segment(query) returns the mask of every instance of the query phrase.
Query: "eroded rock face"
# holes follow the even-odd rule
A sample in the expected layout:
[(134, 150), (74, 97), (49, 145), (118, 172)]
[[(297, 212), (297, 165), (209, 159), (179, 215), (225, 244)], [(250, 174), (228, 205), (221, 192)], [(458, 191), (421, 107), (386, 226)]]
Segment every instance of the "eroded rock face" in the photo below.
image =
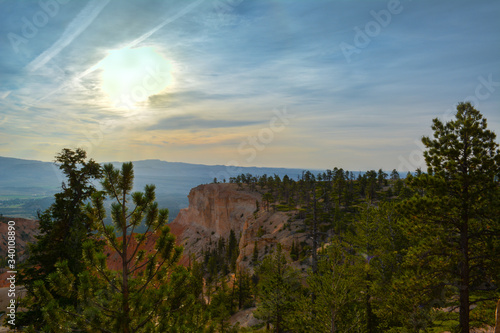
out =
[(181, 210), (176, 219), (170, 224), (173, 230), (178, 226), (184, 226), (197, 227), (209, 230), (214, 232), (215, 237), (228, 237), (231, 229), (237, 234), (241, 231), (243, 226), (242, 222), (256, 210), (256, 202), (261, 200), (261, 196), (257, 192), (238, 191), (238, 186), (235, 184), (207, 184), (198, 186), (192, 189), (188, 195), (189, 203), (189, 207)]
[[(246, 190), (235, 184), (208, 184), (198, 186), (190, 191), (189, 197), (189, 207), (181, 210), (179, 214), (174, 221), (170, 223), (171, 232), (176, 235), (178, 244), (184, 245), (184, 255), (181, 263), (187, 264), (190, 256), (200, 260), (203, 249), (208, 249), (211, 243), (215, 244), (220, 237), (228, 238), (231, 230), (234, 230), (236, 236), (239, 240), (240, 254), (236, 263), (241, 267), (252, 268), (250, 263), (256, 241), (259, 253), (259, 260), (272, 250), (279, 241), (285, 250), (289, 251), (293, 242), (303, 241), (306, 237), (304, 233), (297, 233), (296, 230), (301, 222), (294, 221), (295, 211), (283, 212), (276, 212), (271, 208), (269, 212), (263, 208), (262, 196), (259, 192)], [(256, 202), (259, 202), (259, 210)]]
[(245, 191), (239, 191), (237, 184), (208, 184), (197, 186), (191, 190), (188, 196), (189, 202), (189, 207), (181, 210), (175, 220), (169, 224), (172, 232), (177, 238), (178, 244), (184, 245), (184, 256), (182, 261), (185, 265), (190, 254), (194, 254), (197, 260), (201, 254), (202, 249), (208, 245), (212, 241), (216, 241), (221, 237), (228, 238), (231, 230), (234, 230), (237, 237), (242, 232), (245, 220), (255, 212), (256, 208), (256, 202), (259, 201), (261, 196), (257, 193), (253, 193)]

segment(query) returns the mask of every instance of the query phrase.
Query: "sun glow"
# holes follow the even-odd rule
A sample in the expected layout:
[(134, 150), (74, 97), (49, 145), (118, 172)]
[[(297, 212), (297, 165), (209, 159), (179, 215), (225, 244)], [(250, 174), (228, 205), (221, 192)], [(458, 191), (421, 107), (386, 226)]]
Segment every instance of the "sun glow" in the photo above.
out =
[(102, 83), (101, 88), (109, 97), (113, 102), (114, 106), (132, 108), (138, 103), (147, 100), (149, 96), (157, 94), (164, 90), (171, 82), (171, 69), (168, 61), (151, 47), (141, 47), (143, 48), (128, 49), (128, 48), (109, 52), (108, 56), (99, 63), (102, 70), (101, 77)]

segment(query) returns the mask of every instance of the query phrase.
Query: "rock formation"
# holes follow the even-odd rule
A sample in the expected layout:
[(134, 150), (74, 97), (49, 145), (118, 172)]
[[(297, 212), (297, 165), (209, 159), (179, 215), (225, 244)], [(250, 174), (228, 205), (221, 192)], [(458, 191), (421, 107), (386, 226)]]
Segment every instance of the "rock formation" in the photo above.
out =
[(228, 238), (232, 229), (239, 238), (239, 246), (240, 252), (237, 262), (239, 266), (252, 268), (249, 266), (255, 244), (257, 241), (259, 260), (279, 242), (289, 251), (293, 241), (297, 242), (305, 240), (306, 236), (304, 232), (299, 232), (303, 227), (303, 220), (295, 220), (296, 211), (275, 211), (272, 207), (268, 212), (262, 203), (262, 194), (256, 191), (250, 191), (242, 188), (235, 184), (207, 184), (194, 187), (188, 195), (189, 207), (181, 210), (179, 214), (174, 221), (170, 223), (172, 233), (176, 235), (178, 244), (184, 245), (184, 256), (181, 262), (187, 264), (190, 256), (194, 255), (195, 259), (199, 259), (203, 249), (207, 249), (211, 243), (215, 244), (220, 237)]

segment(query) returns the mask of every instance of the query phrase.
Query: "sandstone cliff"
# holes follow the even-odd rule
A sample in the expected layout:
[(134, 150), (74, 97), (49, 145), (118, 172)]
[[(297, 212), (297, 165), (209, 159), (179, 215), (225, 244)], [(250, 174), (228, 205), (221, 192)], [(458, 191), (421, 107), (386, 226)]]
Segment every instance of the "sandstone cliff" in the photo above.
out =
[(210, 244), (214, 244), (221, 237), (228, 238), (232, 229), (239, 240), (240, 253), (237, 262), (238, 266), (253, 268), (249, 266), (256, 241), (258, 247), (260, 259), (267, 254), (279, 241), (288, 252), (293, 242), (305, 241), (306, 235), (301, 232), (303, 221), (295, 219), (296, 211), (290, 211), (284, 212), (264, 209), (262, 201), (262, 194), (256, 191), (251, 191), (240, 188), (235, 184), (205, 184), (192, 189), (188, 195), (189, 207), (181, 210), (179, 214), (174, 221), (170, 223), (172, 233), (176, 235), (178, 244), (184, 245), (184, 256), (181, 262), (186, 264), (190, 255), (194, 255), (195, 259), (200, 259), (202, 250), (209, 248)]

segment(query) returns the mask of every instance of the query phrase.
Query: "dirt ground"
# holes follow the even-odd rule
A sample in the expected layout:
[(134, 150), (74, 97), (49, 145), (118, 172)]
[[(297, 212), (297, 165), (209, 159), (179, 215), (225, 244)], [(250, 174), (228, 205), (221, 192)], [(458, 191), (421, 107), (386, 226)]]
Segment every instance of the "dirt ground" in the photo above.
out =
[(245, 310), (240, 311), (232, 316), (229, 321), (231, 325), (235, 325), (238, 322), (240, 325), (240, 327), (250, 327), (260, 323), (261, 321), (253, 317), (253, 312), (256, 308), (250, 308)]

